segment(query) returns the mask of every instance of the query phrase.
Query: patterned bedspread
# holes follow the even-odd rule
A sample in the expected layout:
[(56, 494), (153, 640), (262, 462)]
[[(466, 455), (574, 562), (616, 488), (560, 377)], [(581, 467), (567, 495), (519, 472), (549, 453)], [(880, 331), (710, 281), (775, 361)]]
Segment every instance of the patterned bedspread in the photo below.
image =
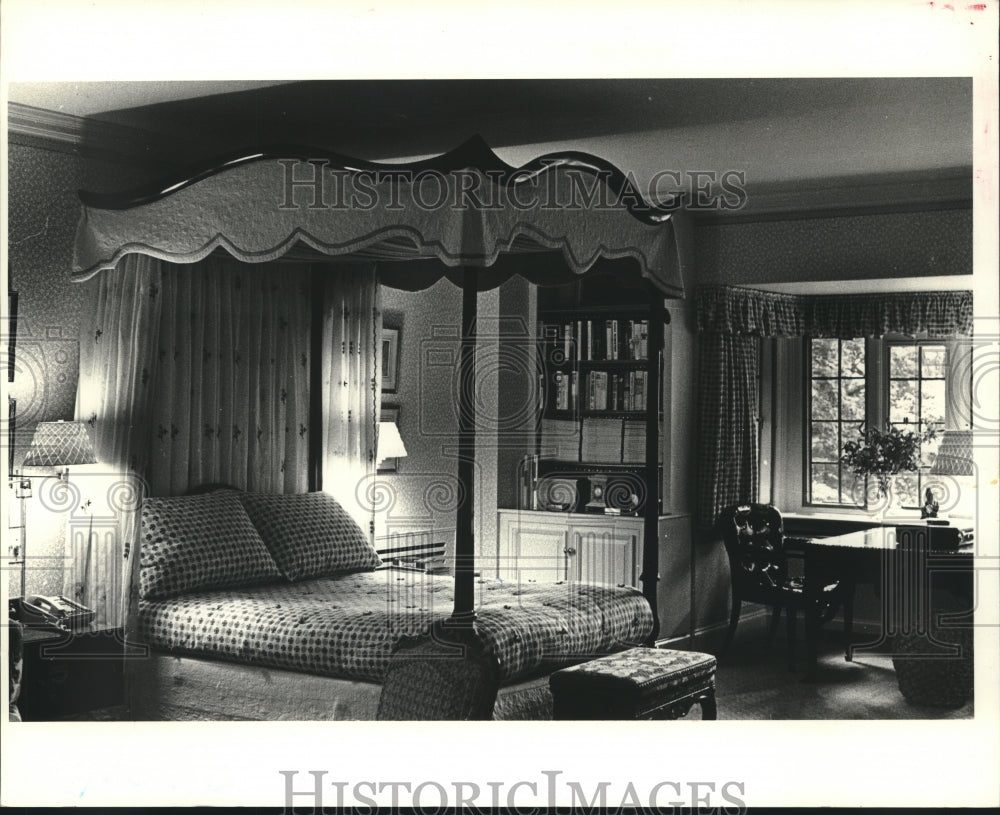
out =
[[(402, 636), (423, 633), (433, 620), (448, 617), (453, 606), (453, 577), (389, 569), (303, 581), (240, 589), (187, 594), (166, 600), (139, 601), (139, 633), (142, 640), (155, 648), (204, 657), (307, 672), (315, 674), (380, 682), (393, 645)], [(653, 628), (652, 610), (640, 592), (631, 588), (579, 583), (509, 585), (483, 578), (477, 585), (477, 625), (482, 637), (498, 654), (503, 682), (514, 682), (537, 671), (641, 643)]]

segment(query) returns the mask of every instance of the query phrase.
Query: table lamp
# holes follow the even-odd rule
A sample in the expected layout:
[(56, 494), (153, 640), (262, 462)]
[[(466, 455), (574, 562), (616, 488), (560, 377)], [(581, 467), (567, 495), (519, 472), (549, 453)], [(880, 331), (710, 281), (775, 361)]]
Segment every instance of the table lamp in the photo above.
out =
[[(54, 421), (38, 423), (21, 467), (48, 467), (63, 468), (56, 476), (62, 480), (68, 478), (68, 467), (96, 463), (96, 457), (86, 424), (81, 421)], [(21, 597), (25, 596), (26, 572), (26, 542), (27, 538), (25, 500), (32, 496), (30, 479), (21, 474), (15, 478), (18, 485), (17, 496), (21, 500), (22, 542), (20, 551), (21, 581)]]
[(389, 460), (407, 456), (407, 452), (396, 423), (391, 421), (379, 421), (377, 464), (378, 469), (385, 471), (395, 471), (396, 467), (393, 460), (391, 467), (386, 464)]
[[(956, 479), (956, 486), (961, 490), (963, 486), (970, 490), (971, 484), (965, 479), (974, 475), (974, 467), (972, 457), (972, 445), (973, 435), (972, 430), (945, 430), (935, 459), (928, 474), (939, 476), (948, 476)], [(952, 503), (957, 509), (968, 503), (971, 494), (960, 496)], [(964, 486), (958, 479), (966, 480)], [(936, 510), (932, 517), (936, 516)]]

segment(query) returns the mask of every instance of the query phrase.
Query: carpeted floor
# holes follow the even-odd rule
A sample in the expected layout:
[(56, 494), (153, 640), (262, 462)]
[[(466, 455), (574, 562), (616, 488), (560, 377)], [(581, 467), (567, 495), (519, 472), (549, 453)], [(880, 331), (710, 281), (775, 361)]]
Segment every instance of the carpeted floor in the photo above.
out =
[[(805, 648), (800, 639), (795, 671), (788, 671), (785, 634), (782, 627), (769, 647), (763, 617), (742, 620), (732, 646), (720, 655), (724, 639), (723, 630), (694, 641), (693, 649), (718, 654), (717, 687), (718, 719), (723, 720), (907, 720), (968, 719), (973, 717), (974, 705), (971, 699), (959, 708), (920, 706), (909, 703), (900, 692), (891, 657), (869, 649), (855, 654), (853, 662), (845, 661), (842, 634), (836, 630), (824, 630), (816, 681), (805, 682)], [(77, 716), (75, 720), (110, 721), (124, 718), (123, 708), (109, 708)], [(696, 705), (689, 715), (691, 719), (699, 719), (700, 709)], [(856, 645), (865, 640), (864, 635), (854, 637)], [(674, 647), (689, 648), (687, 641)]]
[[(891, 657), (869, 650), (855, 654), (853, 662), (845, 661), (842, 633), (824, 630), (816, 681), (805, 682), (805, 644), (799, 641), (795, 671), (788, 671), (784, 631), (780, 630), (769, 648), (764, 625), (741, 624), (731, 647), (719, 657), (717, 676), (718, 716), (720, 720), (813, 720), (836, 719), (905, 720), (973, 718), (974, 706), (971, 699), (957, 709), (913, 705), (901, 694)], [(696, 648), (717, 654), (725, 637), (713, 636), (710, 641), (696, 642)], [(865, 640), (855, 636), (855, 643)]]

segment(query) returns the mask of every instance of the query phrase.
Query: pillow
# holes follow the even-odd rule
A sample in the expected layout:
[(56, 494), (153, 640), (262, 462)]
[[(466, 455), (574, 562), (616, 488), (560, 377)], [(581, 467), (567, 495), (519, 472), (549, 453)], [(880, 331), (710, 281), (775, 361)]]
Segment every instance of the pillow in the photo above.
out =
[(355, 521), (331, 495), (321, 492), (301, 494), (240, 494), (241, 500), (281, 572), (292, 581), (340, 573), (373, 570), (382, 563), (369, 540)]
[(280, 580), (280, 573), (234, 491), (221, 491), (202, 495), (144, 499), (141, 510), (142, 538), (140, 554), (140, 596), (144, 599), (158, 599), (206, 588), (231, 588)]

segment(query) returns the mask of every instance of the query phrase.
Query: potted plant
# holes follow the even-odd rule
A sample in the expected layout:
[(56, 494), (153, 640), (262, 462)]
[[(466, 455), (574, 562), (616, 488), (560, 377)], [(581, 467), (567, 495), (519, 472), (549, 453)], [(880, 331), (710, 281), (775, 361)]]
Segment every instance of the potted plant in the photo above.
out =
[(888, 496), (891, 479), (902, 472), (916, 471), (920, 464), (920, 447), (922, 443), (933, 440), (937, 432), (932, 426), (923, 432), (907, 427), (886, 423), (885, 429), (859, 425), (860, 437), (859, 441), (849, 441), (844, 444), (841, 462), (858, 476), (873, 477), (876, 481), (879, 496)]

